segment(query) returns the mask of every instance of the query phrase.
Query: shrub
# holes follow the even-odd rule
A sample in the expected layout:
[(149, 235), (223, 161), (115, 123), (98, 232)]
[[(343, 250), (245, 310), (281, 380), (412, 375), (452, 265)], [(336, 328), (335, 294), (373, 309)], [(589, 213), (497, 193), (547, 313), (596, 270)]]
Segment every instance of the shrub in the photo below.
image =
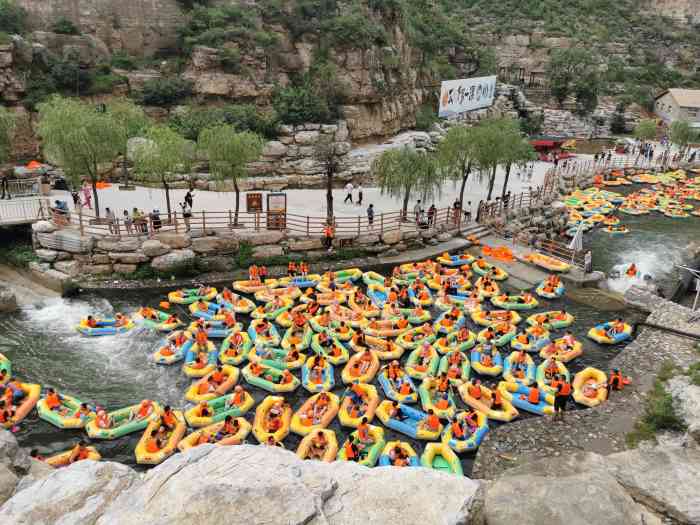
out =
[(118, 51), (111, 56), (110, 63), (112, 67), (120, 69), (133, 70), (138, 68), (137, 60), (129, 55), (123, 51)]
[(368, 48), (374, 46), (382, 46), (386, 45), (388, 38), (385, 29), (380, 25), (373, 21), (358, 9), (346, 15), (337, 16), (326, 21), (322, 24), (321, 29), (329, 40), (331, 45), (343, 48)]
[(145, 105), (164, 106), (171, 106), (180, 102), (192, 94), (192, 82), (181, 78), (159, 78), (151, 80), (145, 82), (139, 98), (140, 103)]
[(252, 131), (268, 138), (275, 138), (278, 133), (278, 124), (276, 116), (260, 112), (254, 105), (228, 105), (223, 107), (209, 108), (191, 107), (172, 116), (169, 122), (170, 127), (189, 140), (196, 140), (203, 129), (219, 124), (226, 123), (231, 125), (240, 131)]
[(10, 34), (21, 34), (25, 32), (27, 27), (27, 13), (23, 8), (19, 6), (12, 0), (0, 0), (0, 32)]
[(11, 43), (12, 41), (10, 35), (4, 32), (0, 32), (0, 45), (7, 45)]
[(117, 85), (124, 84), (127, 80), (126, 78), (120, 75), (118, 75), (111, 73), (97, 73), (92, 76), (89, 91), (92, 94), (105, 94), (112, 93), (114, 89)]
[(64, 17), (60, 17), (55, 20), (51, 26), (51, 31), (58, 34), (72, 35), (76, 35), (80, 34), (80, 31), (72, 21)]
[(435, 123), (440, 119), (437, 116), (435, 107), (431, 104), (424, 104), (417, 109), (416, 116), (416, 122), (415, 127), (417, 130), (428, 131), (432, 126)]
[(625, 106), (623, 103), (619, 103), (616, 107), (616, 109), (611, 118), (610, 129), (613, 134), (622, 134), (626, 132), (627, 128), (625, 119), (624, 114)]
[(273, 106), (281, 121), (286, 124), (296, 125), (308, 122), (313, 122), (324, 123), (333, 121), (333, 115), (326, 99), (315, 92), (312, 86), (307, 81), (303, 84), (299, 85), (292, 85), (282, 88), (278, 88), (273, 95)]

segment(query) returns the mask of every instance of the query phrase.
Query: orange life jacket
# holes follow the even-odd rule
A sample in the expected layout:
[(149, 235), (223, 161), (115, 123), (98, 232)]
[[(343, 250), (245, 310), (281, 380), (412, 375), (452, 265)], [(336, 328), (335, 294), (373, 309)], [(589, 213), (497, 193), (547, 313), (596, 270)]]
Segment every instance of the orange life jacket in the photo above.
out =
[(538, 389), (533, 387), (534, 388), (530, 388), (528, 395), (528, 402), (532, 404), (539, 404), (539, 402), (540, 394)]

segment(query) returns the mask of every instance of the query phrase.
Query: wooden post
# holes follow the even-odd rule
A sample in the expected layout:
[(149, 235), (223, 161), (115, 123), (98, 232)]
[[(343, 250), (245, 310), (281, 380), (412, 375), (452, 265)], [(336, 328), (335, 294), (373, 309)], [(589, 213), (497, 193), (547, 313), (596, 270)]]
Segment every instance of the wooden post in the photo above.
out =
[(175, 232), (177, 235), (179, 227), (178, 229), (178, 227), (177, 212), (174, 212), (174, 226)]
[(380, 235), (383, 235), (384, 225), (384, 215), (383, 211), (380, 215)]
[(206, 214), (205, 210), (202, 210), (202, 227), (203, 235), (207, 236), (206, 235)]
[(230, 229), (233, 228), (233, 221), (232, 212), (229, 208), (228, 212), (229, 216), (229, 227)]
[(81, 237), (84, 236), (84, 228), (82, 210), (82, 205), (79, 205), (78, 212), (79, 210), (79, 229)]
[(120, 223), (119, 218), (116, 218), (114, 224), (114, 229), (115, 229), (119, 240), (121, 240), (121, 234)]

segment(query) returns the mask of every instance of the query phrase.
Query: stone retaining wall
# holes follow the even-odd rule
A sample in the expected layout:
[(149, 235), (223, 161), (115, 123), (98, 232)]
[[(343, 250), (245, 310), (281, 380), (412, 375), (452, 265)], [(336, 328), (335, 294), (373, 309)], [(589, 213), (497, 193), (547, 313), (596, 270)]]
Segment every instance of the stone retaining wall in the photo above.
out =
[[(236, 268), (234, 257), (240, 252), (241, 246), (246, 245), (252, 249), (251, 264), (257, 259), (287, 256), (313, 262), (321, 260), (328, 255), (320, 238), (302, 238), (282, 231), (226, 230), (186, 233), (158, 233), (151, 236), (127, 237), (108, 236), (98, 237), (89, 236), (81, 238), (76, 230), (58, 230), (51, 222), (41, 221), (33, 225), (33, 239), (38, 262), (30, 263), (30, 269), (41, 281), (62, 292), (66, 291), (69, 282), (84, 277), (118, 274), (127, 276), (146, 266), (165, 277), (176, 275), (193, 268), (200, 272), (227, 272)], [(365, 233), (356, 237), (335, 238), (336, 248), (343, 240), (365, 254), (393, 256), (410, 249), (416, 249), (450, 240), (455, 232), (447, 232), (443, 226), (435, 230), (422, 232), (410, 229), (380, 233)]]

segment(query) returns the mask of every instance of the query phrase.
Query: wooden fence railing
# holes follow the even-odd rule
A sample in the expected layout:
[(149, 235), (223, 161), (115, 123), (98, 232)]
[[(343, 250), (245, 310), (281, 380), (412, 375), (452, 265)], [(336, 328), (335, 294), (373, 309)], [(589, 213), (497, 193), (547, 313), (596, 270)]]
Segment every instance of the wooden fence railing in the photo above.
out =
[[(222, 211), (209, 211), (205, 210), (193, 212), (190, 217), (185, 217), (179, 212), (169, 215), (163, 214), (158, 217), (148, 216), (134, 220), (98, 218), (87, 214), (73, 211), (68, 212), (52, 209), (52, 220), (58, 227), (77, 229), (81, 235), (129, 237), (160, 232), (170, 232), (181, 233), (194, 230), (203, 232), (249, 230), (257, 231), (268, 230), (285, 230), (288, 234), (299, 237), (317, 238), (322, 237), (328, 222), (326, 218), (287, 213), (249, 213), (239, 212), (237, 216), (232, 210)], [(366, 216), (344, 217), (334, 217), (333, 222), (336, 238), (354, 238), (364, 234), (382, 234), (394, 231), (422, 229), (430, 231), (439, 228), (458, 230), (468, 224), (464, 213), (453, 208), (440, 208), (432, 216), (425, 212), (419, 222), (410, 210), (405, 218), (400, 211), (376, 213), (372, 222)]]
[(23, 198), (7, 200), (0, 200), (0, 225), (14, 225), (31, 223), (49, 217), (49, 198)]
[(30, 178), (8, 180), (8, 188), (9, 194), (13, 197), (23, 197), (39, 195), (41, 192), (41, 177), (34, 177)]

